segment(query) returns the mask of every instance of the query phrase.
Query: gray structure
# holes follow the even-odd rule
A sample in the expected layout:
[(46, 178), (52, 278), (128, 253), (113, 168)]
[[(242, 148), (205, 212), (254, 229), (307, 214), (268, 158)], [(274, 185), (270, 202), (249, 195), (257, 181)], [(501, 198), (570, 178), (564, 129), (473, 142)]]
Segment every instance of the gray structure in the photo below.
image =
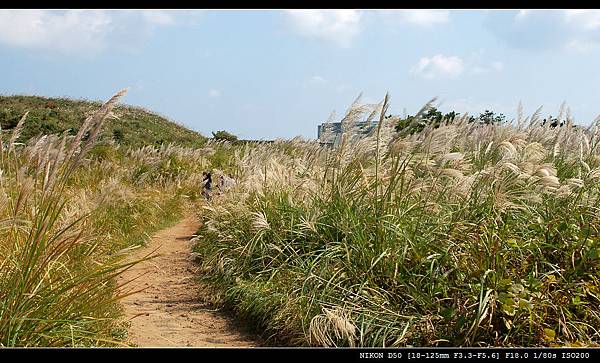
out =
[[(318, 139), (321, 145), (326, 145), (331, 147), (338, 146), (341, 140), (342, 130), (342, 126), (341, 122), (336, 122), (332, 123), (323, 123), (318, 126)], [(377, 122), (359, 122), (353, 125), (353, 130), (352, 134), (360, 138), (367, 137), (371, 132), (377, 125)]]

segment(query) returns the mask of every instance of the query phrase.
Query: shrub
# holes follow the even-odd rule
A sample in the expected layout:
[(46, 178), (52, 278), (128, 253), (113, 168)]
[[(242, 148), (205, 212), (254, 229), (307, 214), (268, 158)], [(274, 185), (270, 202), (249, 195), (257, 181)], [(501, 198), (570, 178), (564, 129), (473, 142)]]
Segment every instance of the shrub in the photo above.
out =
[(226, 131), (222, 130), (222, 131), (213, 132), (213, 138), (218, 141), (225, 141), (234, 142), (238, 140), (237, 136), (234, 135)]

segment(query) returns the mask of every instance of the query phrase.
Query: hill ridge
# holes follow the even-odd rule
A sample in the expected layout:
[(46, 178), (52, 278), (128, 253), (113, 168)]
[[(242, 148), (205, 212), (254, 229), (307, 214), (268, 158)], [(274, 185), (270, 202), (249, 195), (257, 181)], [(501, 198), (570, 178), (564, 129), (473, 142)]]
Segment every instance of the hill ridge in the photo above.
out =
[[(98, 109), (103, 102), (94, 100), (76, 99), (65, 97), (49, 97), (37, 95), (0, 95), (0, 125), (3, 130), (9, 130), (16, 126), (18, 121), (26, 111), (30, 112), (26, 121), (19, 141), (24, 142), (41, 134), (61, 133), (70, 129), (70, 133), (76, 133), (80, 125), (88, 114)], [(121, 103), (116, 106), (113, 113), (116, 117), (106, 121), (99, 141), (107, 141), (112, 140), (124, 146), (139, 147), (146, 145), (157, 145), (165, 143), (174, 143), (186, 146), (200, 146), (204, 144), (207, 138), (196, 131), (155, 111), (139, 106)]]

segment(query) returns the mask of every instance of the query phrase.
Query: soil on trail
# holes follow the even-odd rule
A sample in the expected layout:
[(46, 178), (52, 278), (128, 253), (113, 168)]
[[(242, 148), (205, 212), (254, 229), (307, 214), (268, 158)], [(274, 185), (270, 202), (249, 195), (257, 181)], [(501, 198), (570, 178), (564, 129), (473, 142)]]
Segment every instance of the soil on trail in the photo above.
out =
[(246, 347), (260, 346), (260, 339), (250, 334), (230, 315), (215, 308), (206, 297), (206, 293), (201, 283), (196, 280), (197, 267), (192, 258), (190, 240), (200, 226), (195, 218), (188, 217), (172, 227), (160, 231), (150, 240), (146, 246), (132, 253), (129, 258), (136, 259), (142, 258), (153, 251), (158, 257), (137, 264), (119, 277), (119, 283), (131, 280), (123, 289), (129, 291), (144, 290), (121, 299), (126, 318), (131, 322), (128, 338), (130, 344), (142, 347)]

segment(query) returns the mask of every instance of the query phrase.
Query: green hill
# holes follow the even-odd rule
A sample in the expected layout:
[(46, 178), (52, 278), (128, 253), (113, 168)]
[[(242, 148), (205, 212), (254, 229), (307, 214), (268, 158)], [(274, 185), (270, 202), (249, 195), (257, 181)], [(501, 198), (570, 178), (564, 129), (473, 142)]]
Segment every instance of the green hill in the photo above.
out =
[[(70, 130), (69, 133), (76, 134), (80, 126), (86, 117), (101, 106), (101, 102), (82, 100), (75, 100), (64, 98), (49, 98), (37, 96), (0, 96), (0, 125), (3, 130), (9, 130), (15, 127), (24, 113), (30, 111), (18, 141), (24, 142), (31, 138), (41, 134), (48, 134), (61, 133), (66, 130)], [(155, 145), (172, 142), (185, 146), (201, 146), (206, 141), (205, 137), (157, 114), (139, 107), (135, 107), (127, 105), (118, 105), (113, 112), (117, 118), (110, 118), (104, 125), (100, 140), (113, 140), (126, 147), (138, 147), (146, 145)]]

